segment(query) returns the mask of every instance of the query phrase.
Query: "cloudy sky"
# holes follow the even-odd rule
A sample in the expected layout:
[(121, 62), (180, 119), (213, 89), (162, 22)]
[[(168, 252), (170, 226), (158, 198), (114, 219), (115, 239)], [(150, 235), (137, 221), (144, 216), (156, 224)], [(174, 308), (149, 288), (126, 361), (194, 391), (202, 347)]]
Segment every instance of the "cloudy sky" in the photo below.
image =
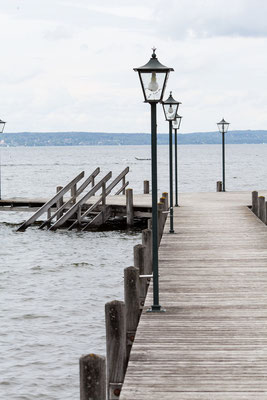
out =
[[(216, 123), (223, 117), (231, 123), (231, 129), (267, 129), (267, 0), (73, 0), (0, 0), (1, 61), (0, 66), (0, 118), (7, 121), (5, 132), (34, 131), (91, 131), (114, 132), (150, 132), (150, 109), (148, 104), (144, 104), (138, 77), (133, 68), (145, 64), (151, 56), (151, 47), (156, 46), (159, 61), (175, 70), (170, 76), (167, 89), (173, 91), (173, 96), (182, 103), (179, 110), (184, 119), (180, 132), (216, 131)], [(158, 106), (158, 132), (168, 132), (168, 124), (164, 121), (162, 108)]]

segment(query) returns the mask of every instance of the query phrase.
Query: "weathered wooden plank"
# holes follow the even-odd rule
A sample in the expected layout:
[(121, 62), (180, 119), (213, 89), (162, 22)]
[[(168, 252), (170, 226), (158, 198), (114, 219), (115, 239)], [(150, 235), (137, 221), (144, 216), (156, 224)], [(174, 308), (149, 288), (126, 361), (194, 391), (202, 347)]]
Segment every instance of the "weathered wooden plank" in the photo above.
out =
[[(160, 284), (160, 299), (166, 309), (166, 313), (143, 313), (139, 323), (120, 399), (125, 400), (160, 400), (241, 400), (256, 399), (261, 400), (267, 398), (267, 383), (266, 379), (267, 359), (267, 227), (246, 207), (249, 203), (248, 197), (235, 193), (193, 194), (181, 195), (181, 207), (174, 213), (176, 235), (167, 235), (169, 220), (166, 225), (159, 252)], [(153, 294), (150, 286), (144, 308), (150, 306)]]

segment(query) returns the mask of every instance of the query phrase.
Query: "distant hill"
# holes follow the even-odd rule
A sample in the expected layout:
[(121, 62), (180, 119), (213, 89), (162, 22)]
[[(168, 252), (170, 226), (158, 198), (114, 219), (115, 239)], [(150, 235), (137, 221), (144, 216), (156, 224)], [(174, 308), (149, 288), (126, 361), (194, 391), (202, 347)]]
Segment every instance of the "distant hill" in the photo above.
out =
[[(48, 133), (28, 132), (22, 132), (20, 133), (4, 133), (0, 135), (0, 146), (73, 146), (96, 145), (148, 145), (151, 143), (150, 138), (150, 134), (141, 133), (137, 134), (117, 133), (83, 132), (52, 132)], [(267, 143), (267, 130), (242, 130), (238, 131), (231, 131), (226, 134), (226, 143), (231, 144), (242, 144), (247, 143), (252, 144)], [(179, 144), (221, 144), (221, 133), (217, 132), (201, 132), (185, 134), (178, 134), (178, 140)], [(168, 134), (158, 134), (158, 144), (168, 144)]]

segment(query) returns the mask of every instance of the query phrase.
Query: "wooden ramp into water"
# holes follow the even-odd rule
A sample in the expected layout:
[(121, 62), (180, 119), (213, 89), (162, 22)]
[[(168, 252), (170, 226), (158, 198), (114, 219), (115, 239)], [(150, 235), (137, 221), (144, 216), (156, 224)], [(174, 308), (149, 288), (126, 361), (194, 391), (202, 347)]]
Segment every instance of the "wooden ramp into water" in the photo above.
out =
[[(202, 193), (181, 195), (181, 207), (175, 209), (174, 217), (175, 225), (175, 234), (169, 234), (166, 226), (159, 252), (160, 286), (160, 304), (167, 309), (165, 313), (142, 313), (131, 354), (120, 400), (267, 400), (267, 228), (247, 207), (251, 202), (251, 193)], [(151, 284), (145, 306), (149, 307), (152, 303), (152, 289)]]

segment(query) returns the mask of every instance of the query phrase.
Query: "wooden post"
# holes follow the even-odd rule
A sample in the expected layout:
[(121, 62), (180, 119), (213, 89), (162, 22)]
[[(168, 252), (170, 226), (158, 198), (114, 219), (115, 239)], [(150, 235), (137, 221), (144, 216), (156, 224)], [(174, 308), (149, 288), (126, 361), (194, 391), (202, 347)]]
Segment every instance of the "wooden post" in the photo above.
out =
[(150, 229), (146, 229), (142, 231), (142, 246), (143, 244), (146, 248), (145, 253), (145, 260), (146, 270), (148, 274), (151, 274), (152, 272), (152, 230)]
[(259, 196), (258, 199), (258, 216), (261, 221), (265, 224), (266, 222), (266, 212), (265, 197), (263, 196)]
[(120, 394), (126, 369), (126, 330), (125, 307), (124, 302), (115, 300), (106, 304), (105, 307), (106, 331), (107, 371), (108, 393), (108, 399), (111, 400), (118, 399)]
[(222, 192), (222, 181), (217, 181), (216, 184), (216, 191), (218, 192)]
[[(140, 244), (134, 246), (134, 265), (139, 271), (139, 275), (145, 275), (149, 274), (147, 266), (145, 262), (145, 256), (146, 246), (144, 246)], [(147, 279), (143, 278), (140, 278), (140, 309), (142, 309), (144, 305), (147, 291)]]
[(134, 222), (134, 218), (133, 201), (133, 190), (131, 189), (127, 189), (126, 192), (126, 206), (127, 222), (127, 226), (132, 226)]
[(144, 182), (144, 194), (149, 194), (149, 182), (150, 181), (146, 180)]
[(76, 202), (77, 185), (78, 184), (74, 184), (71, 189), (71, 197), (75, 196), (75, 198), (73, 200), (73, 204), (77, 203)]
[(165, 197), (161, 197), (160, 200), (160, 201), (163, 205), (162, 212), (162, 218), (163, 228), (162, 228), (164, 232), (164, 228), (168, 214), (167, 208), (166, 199)]
[(102, 205), (106, 205), (106, 184), (105, 181), (102, 185)]
[(166, 201), (165, 206), (167, 211), (169, 208), (169, 199), (168, 192), (163, 192), (162, 195), (163, 198), (164, 196), (166, 200), (164, 201)]
[(252, 212), (256, 215), (258, 216), (258, 193), (257, 191), (253, 191), (252, 194)]
[(125, 307), (126, 329), (126, 345), (127, 343), (126, 352), (126, 362), (128, 362), (131, 349), (134, 339), (139, 319), (140, 313), (140, 305), (139, 301), (140, 293), (139, 272), (138, 268), (133, 267), (129, 267), (124, 269), (124, 291)]
[[(63, 201), (63, 196), (57, 201), (56, 205), (57, 203), (57, 209), (59, 209), (62, 205), (63, 207), (64, 199)], [(57, 220), (63, 215), (63, 211), (60, 211), (62, 212), (58, 213), (56, 218)], [(56, 190), (58, 194), (59, 191), (63, 189), (63, 187), (61, 186), (57, 186)]]
[(100, 356), (95, 354), (90, 354), (81, 357), (79, 361), (80, 369), (80, 400), (106, 400), (106, 366), (105, 357)]
[(152, 219), (151, 218), (147, 220), (147, 229), (148, 229), (152, 230)]
[(164, 222), (163, 221), (164, 216), (163, 211), (164, 204), (160, 202), (159, 204), (158, 202), (158, 243), (160, 243), (163, 233)]

